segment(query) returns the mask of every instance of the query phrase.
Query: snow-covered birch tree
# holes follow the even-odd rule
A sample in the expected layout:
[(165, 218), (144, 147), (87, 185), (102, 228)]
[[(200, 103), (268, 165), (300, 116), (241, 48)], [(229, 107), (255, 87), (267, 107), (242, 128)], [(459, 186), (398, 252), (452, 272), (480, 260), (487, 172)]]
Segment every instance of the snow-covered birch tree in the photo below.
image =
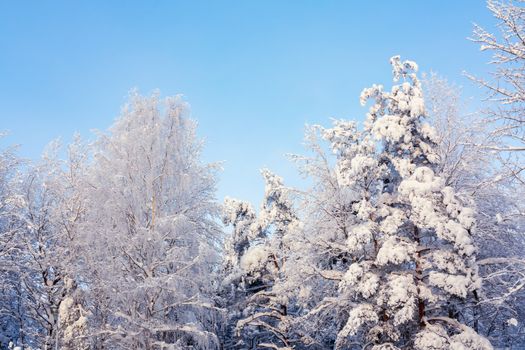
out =
[(495, 19), (497, 28), (495, 33), (490, 32), (479, 25), (475, 25), (472, 41), (480, 45), (480, 50), (491, 53), (492, 57), (490, 63), (494, 69), (490, 73), (490, 78), (468, 76), (486, 90), (487, 94), (488, 105), (485, 111), (485, 121), (492, 126), (490, 134), (492, 143), (487, 146), (500, 160), (506, 176), (510, 177), (522, 186), (525, 182), (523, 177), (525, 145), (525, 8), (522, 1), (509, 1), (487, 0), (487, 6)]
[(26, 329), (25, 306), (22, 300), (22, 292), (20, 288), (20, 274), (14, 263), (14, 257), (18, 251), (17, 236), (24, 227), (22, 223), (18, 218), (18, 212), (23, 203), (16, 189), (19, 181), (21, 160), (15, 155), (15, 148), (11, 147), (6, 149), (2, 149), (0, 153), (0, 347), (6, 348), (10, 342), (14, 344), (25, 344), (27, 336), (24, 331)]
[(101, 134), (94, 148), (93, 162), (90, 172), (90, 190), (86, 219), (89, 224), (85, 231), (87, 243), (86, 251), (90, 272), (88, 289), (92, 296), (95, 324), (91, 331), (100, 346), (118, 349), (156, 349), (161, 348), (180, 349), (190, 346), (201, 349), (219, 349), (219, 343), (216, 332), (222, 323), (222, 312), (215, 307), (213, 297), (216, 286), (214, 275), (217, 266), (220, 232), (217, 222), (218, 208), (214, 200), (216, 165), (200, 163), (201, 142), (196, 139), (194, 122), (186, 117), (188, 106), (179, 96), (161, 99), (156, 95), (145, 97), (134, 94), (111, 129), (109, 134)]
[(492, 30), (485, 26), (475, 25), (473, 35), (470, 40), (479, 45), (481, 51), (491, 55), (489, 73), (486, 77), (467, 75), (487, 93), (485, 108), (482, 112), (480, 120), (488, 126), (488, 141), (480, 145), (489, 152), (493, 164), (497, 165), (497, 173), (487, 179), (492, 183), (492, 191), (481, 201), (477, 201), (478, 205), (488, 216), (488, 220), (481, 220), (483, 232), (487, 233), (490, 238), (485, 246), (481, 273), (486, 277), (487, 297), (483, 305), (492, 311), (487, 315), (487, 333), (496, 341), (498, 346), (509, 346), (517, 339), (523, 338), (524, 328), (516, 321), (524, 313), (521, 307), (525, 283), (522, 272), (525, 265), (522, 252), (524, 238), (523, 233), (525, 206), (523, 201), (525, 186), (523, 175), (525, 160), (525, 115), (525, 8), (522, 1), (488, 0), (487, 6), (496, 23)]
[(471, 203), (475, 207), (476, 227), (474, 239), (479, 250), (478, 256), (480, 268), (479, 274), (483, 281), (483, 287), (477, 304), (480, 332), (490, 339), (495, 346), (509, 347), (520, 346), (519, 339), (523, 337), (523, 330), (517, 320), (523, 318), (523, 302), (524, 284), (522, 272), (524, 264), (523, 253), (525, 246), (525, 238), (523, 234), (523, 217), (518, 214), (523, 201), (516, 193), (516, 182), (505, 176), (505, 170), (495, 160), (490, 146), (493, 142), (490, 128), (479, 117), (479, 113), (469, 114), (465, 113), (465, 106), (461, 99), (460, 89), (435, 74), (430, 74), (423, 82), (427, 112), (429, 120), (436, 130), (439, 161), (438, 166), (446, 184), (453, 187), (462, 200)]
[[(66, 346), (69, 341), (73, 341), (72, 347), (82, 349), (88, 347), (82, 338), (86, 319), (79, 315), (73, 321), (78, 329), (73, 335), (67, 319), (60, 319), (70, 301), (68, 281), (74, 281), (78, 278), (81, 260), (79, 256), (79, 233), (78, 227), (82, 219), (83, 211), (80, 182), (86, 154), (79, 147), (81, 143), (78, 138), (69, 148), (68, 160), (63, 162), (57, 159), (58, 143), (52, 143), (39, 164), (27, 167), (15, 188), (19, 204), (17, 210), (17, 220), (21, 226), (15, 239), (16, 248), (10, 255), (12, 268), (16, 270), (19, 277), (17, 288), (24, 311), (23, 318), (27, 321), (19, 327), (25, 334), (25, 339), (18, 345), (25, 346), (30, 345), (38, 348), (49, 349)], [(73, 304), (69, 307), (79, 307)]]

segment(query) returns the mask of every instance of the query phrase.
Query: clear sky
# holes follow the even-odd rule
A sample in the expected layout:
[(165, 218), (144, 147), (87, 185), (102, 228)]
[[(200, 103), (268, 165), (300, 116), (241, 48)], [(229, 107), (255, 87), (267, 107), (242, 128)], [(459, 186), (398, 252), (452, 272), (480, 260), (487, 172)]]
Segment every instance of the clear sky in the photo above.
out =
[(472, 22), (492, 27), (493, 21), (483, 1), (463, 0), (387, 1), (59, 1), (0, 0), (0, 130), (9, 130), (10, 135), (4, 142), (21, 144), (20, 155), (36, 159), (50, 140), (61, 136), (66, 143), (76, 130), (88, 138), (92, 129), (105, 129), (111, 125), (125, 101), (129, 90), (136, 87), (145, 95), (159, 88), (162, 95), (184, 94), (192, 107), (192, 115), (199, 123), (199, 136), (206, 138), (205, 161), (224, 161), (224, 170), (220, 179), (218, 198), (228, 195), (257, 202), (261, 198), (263, 183), (258, 173), (260, 167), (269, 167), (293, 184), (299, 179), (283, 154), (300, 152), (305, 123), (329, 125), (331, 117), (361, 119), (367, 110), (359, 105), (359, 92), (374, 83), (391, 84), (391, 70), (387, 60), (395, 54), (416, 61), (423, 71), (433, 70), (462, 86), (466, 96), (477, 96), (478, 90), (461, 74), (464, 70), (482, 75), (487, 69), (487, 56), (480, 53), (477, 46), (466, 39), (472, 33)]

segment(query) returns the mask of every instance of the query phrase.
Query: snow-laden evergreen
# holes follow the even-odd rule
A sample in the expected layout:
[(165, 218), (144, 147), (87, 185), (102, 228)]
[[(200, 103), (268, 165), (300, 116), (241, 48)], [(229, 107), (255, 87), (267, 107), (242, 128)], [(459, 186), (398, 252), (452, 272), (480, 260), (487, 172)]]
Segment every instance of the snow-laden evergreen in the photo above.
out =
[[(366, 118), (364, 133), (381, 142), (375, 161), (370, 156), (343, 152), (338, 168), (342, 176), (346, 176), (344, 164), (351, 163), (349, 184), (353, 183), (351, 175), (367, 167), (379, 176), (364, 189), (362, 200), (354, 206), (359, 221), (349, 234), (349, 245), (355, 249), (353, 263), (343, 276), (340, 285), (342, 295), (355, 301), (346, 324), (338, 334), (336, 348), (344, 348), (347, 341), (353, 338), (380, 347), (451, 348), (456, 342), (471, 348), (491, 348), (490, 343), (465, 324), (476, 327), (464, 306), (469, 298), (475, 298), (480, 285), (475, 258), (476, 249), (472, 237), (475, 222), (473, 210), (461, 204), (451, 187), (445, 186), (444, 180), (435, 173), (437, 158), (433, 129), (423, 121), (424, 107), (421, 85), (416, 75), (417, 65), (410, 61), (402, 62), (398, 56), (391, 59), (395, 81), (402, 80), (389, 91), (384, 91), (382, 85), (363, 90), (361, 97), (363, 105), (369, 99), (374, 99)], [(441, 342), (434, 342), (438, 332)]]
[(357, 132), (354, 123), (337, 121), (332, 129), (324, 130), (324, 134), (337, 158), (336, 172), (339, 182), (348, 188), (358, 198), (348, 203), (354, 214), (349, 220), (351, 225), (346, 234), (346, 245), (343, 249), (351, 262), (346, 269), (340, 272), (339, 294), (327, 301), (347, 308), (348, 316), (345, 324), (338, 332), (334, 348), (346, 348), (354, 344), (369, 344), (375, 348), (414, 347), (424, 349), (429, 348), (435, 331), (440, 329), (442, 342), (440, 346), (444, 349), (466, 337), (475, 339), (481, 345), (472, 345), (465, 340), (465, 346), (490, 348), (490, 344), (467, 326), (458, 322), (458, 315), (462, 315), (464, 323), (474, 323), (464, 307), (468, 298), (475, 298), (480, 285), (475, 262), (475, 249), (471, 232), (474, 227), (473, 211), (461, 204), (450, 187), (434, 172), (438, 158), (436, 153), (433, 128), (423, 122), (424, 108), (420, 83), (416, 77), (417, 65), (409, 61), (401, 62), (398, 56), (391, 59), (395, 81), (402, 80), (389, 91), (377, 85), (363, 91), (361, 98), (363, 104), (372, 97), (373, 101), (362, 132)]
[(244, 202), (227, 198), (224, 207), (224, 222), (233, 226), (233, 234), (227, 242), (225, 259), (227, 266), (227, 274), (223, 286), (227, 291), (232, 290), (226, 295), (231, 299), (227, 307), (235, 311), (230, 314), (230, 322), (235, 323), (234, 334), (230, 334), (228, 343), (231, 348), (242, 349), (257, 347), (280, 349), (291, 349), (292, 341), (290, 334), (291, 330), (290, 299), (293, 295), (286, 287), (286, 272), (289, 267), (287, 259), (293, 242), (293, 236), (299, 222), (293, 209), (288, 189), (284, 186), (282, 178), (265, 169), (261, 172), (265, 182), (265, 194), (259, 214), (257, 217), (250, 205)]

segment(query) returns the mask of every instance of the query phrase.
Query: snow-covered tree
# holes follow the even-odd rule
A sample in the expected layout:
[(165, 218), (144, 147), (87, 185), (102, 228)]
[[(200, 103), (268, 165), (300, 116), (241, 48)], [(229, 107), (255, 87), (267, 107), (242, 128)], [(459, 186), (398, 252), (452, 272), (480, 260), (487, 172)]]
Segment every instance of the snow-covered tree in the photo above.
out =
[(430, 121), (436, 129), (439, 161), (439, 171), (446, 184), (451, 186), (464, 201), (472, 203), (476, 210), (476, 230), (473, 238), (479, 250), (478, 256), (480, 268), (479, 274), (483, 281), (483, 287), (477, 303), (479, 324), (479, 331), (491, 340), (494, 345), (505, 347), (520, 346), (519, 339), (523, 337), (521, 327), (509, 325), (509, 320), (523, 318), (523, 300), (525, 283), (521, 272), (525, 263), (523, 256), (525, 241), (523, 234), (523, 218), (519, 213), (519, 208), (523, 205), (522, 199), (515, 193), (516, 183), (505, 176), (506, 170), (498, 165), (490, 148), (492, 142), (490, 130), (485, 124), (477, 120), (478, 113), (467, 115), (462, 105), (460, 90), (435, 74), (431, 74), (423, 82), (427, 112)]
[(490, 219), (483, 222), (483, 231), (489, 233), (489, 238), (484, 250), (486, 254), (480, 262), (482, 275), (485, 277), (486, 293), (482, 306), (486, 317), (486, 333), (495, 341), (497, 346), (523, 346), (522, 340), (525, 330), (518, 320), (523, 318), (523, 304), (525, 289), (523, 247), (524, 241), (523, 228), (525, 224), (524, 182), (523, 173), (525, 169), (525, 118), (525, 8), (522, 1), (488, 0), (486, 5), (496, 21), (495, 29), (491, 31), (478, 25), (474, 26), (472, 41), (480, 45), (480, 50), (491, 54), (491, 70), (488, 77), (468, 76), (487, 92), (487, 103), (480, 120), (489, 126), (489, 143), (483, 145), (491, 154), (492, 159), (498, 161), (498, 174), (490, 179), (497, 184), (494, 190), (482, 202), (484, 211)]
[(523, 176), (525, 147), (525, 35), (525, 8), (522, 1), (487, 0), (488, 8), (497, 22), (497, 33), (492, 33), (478, 25), (474, 26), (472, 41), (480, 45), (480, 50), (493, 54), (490, 63), (495, 68), (490, 74), (490, 78), (481, 78), (469, 76), (487, 91), (489, 104), (486, 110), (484, 121), (492, 126), (491, 135), (492, 143), (487, 146), (501, 162), (506, 174), (523, 187), (524, 180)]
[(7, 348), (9, 343), (18, 344), (25, 344), (26, 338), (24, 331), (26, 327), (25, 306), (22, 300), (22, 292), (20, 288), (20, 274), (15, 264), (14, 255), (18, 251), (17, 236), (23, 228), (23, 224), (18, 218), (18, 210), (23, 204), (22, 200), (15, 189), (19, 180), (19, 170), (21, 162), (15, 153), (15, 148), (1, 149), (0, 156), (0, 348)]
[(19, 252), (13, 257), (17, 260), (14, 264), (20, 272), (23, 300), (26, 307), (26, 315), (32, 322), (32, 326), (25, 328), (29, 338), (33, 339), (38, 346), (44, 349), (52, 349), (56, 344), (58, 337), (58, 309), (62, 300), (63, 274), (61, 259), (64, 255), (59, 251), (62, 237), (56, 231), (52, 217), (53, 208), (56, 203), (53, 189), (47, 186), (49, 178), (53, 176), (57, 168), (57, 164), (52, 159), (48, 158), (39, 165), (33, 166), (27, 171), (20, 188), (20, 193), (23, 203), (19, 212), (19, 218), (24, 226), (18, 237)]
[(363, 141), (372, 138), (382, 143), (373, 155), (368, 149), (373, 143), (357, 141), (353, 135), (336, 134), (331, 145), (344, 148), (336, 169), (349, 186), (370, 179), (359, 202), (352, 206), (359, 220), (349, 232), (347, 243), (351, 255), (352, 263), (342, 277), (339, 285), (340, 297), (348, 301), (350, 308), (345, 326), (339, 331), (335, 348), (349, 348), (353, 341), (371, 344), (373, 348), (401, 348), (405, 347), (447, 349), (459, 344), (472, 349), (491, 348), (490, 343), (475, 332), (469, 325), (476, 328), (471, 311), (464, 305), (480, 286), (475, 259), (476, 248), (473, 243), (474, 212), (459, 201), (454, 192), (436, 172), (437, 155), (434, 130), (422, 121), (425, 114), (421, 85), (416, 75), (417, 65), (410, 61), (402, 62), (398, 56), (391, 59), (395, 81), (403, 80), (388, 91), (377, 85), (363, 91), (361, 98), (363, 105), (369, 98), (374, 100), (365, 122)]
[(463, 195), (470, 196), (491, 184), (489, 179), (495, 176), (496, 167), (493, 163), (490, 153), (484, 146), (490, 143), (489, 137), (486, 126), (479, 121), (479, 113), (467, 111), (468, 106), (462, 97), (462, 91), (460, 87), (450, 83), (444, 78), (431, 71), (422, 81), (426, 111), (428, 123), (432, 125), (435, 130), (438, 161), (436, 170), (444, 179), (447, 186), (453, 187)]
[[(27, 167), (15, 189), (18, 197), (17, 220), (21, 226), (15, 238), (16, 247), (10, 255), (11, 267), (20, 276), (16, 289), (24, 310), (23, 317), (25, 323), (19, 327), (25, 334), (25, 340), (20, 342), (21, 346), (31, 345), (45, 349), (59, 347), (63, 345), (61, 328), (66, 326), (66, 320), (60, 320), (60, 310), (64, 310), (63, 302), (68, 296), (67, 279), (74, 280), (77, 276), (80, 259), (78, 255), (78, 225), (82, 217), (82, 201), (79, 194), (78, 180), (82, 166), (84, 153), (80, 154), (74, 147), (80, 144), (79, 140), (69, 148), (69, 160), (63, 163), (56, 158), (57, 143), (52, 144), (39, 165)], [(86, 347), (75, 347), (81, 349)]]
[(85, 245), (82, 233), (86, 225), (85, 218), (88, 192), (87, 173), (89, 162), (89, 148), (81, 139), (79, 135), (75, 135), (74, 140), (67, 148), (67, 157), (65, 161), (59, 162), (56, 172), (52, 178), (47, 181), (46, 186), (53, 189), (55, 198), (55, 204), (52, 209), (52, 219), (55, 232), (58, 238), (54, 253), (60, 266), (61, 276), (61, 299), (58, 311), (58, 345), (66, 348), (85, 349), (90, 349), (90, 341), (88, 337), (88, 319), (91, 315), (86, 309), (86, 301), (79, 285), (84, 285), (87, 267), (82, 255)]
[[(371, 178), (366, 172), (370, 165), (366, 157), (374, 152), (374, 141), (370, 139), (362, 139), (355, 122), (335, 119), (333, 127), (328, 129), (315, 125), (307, 128), (306, 143), (311, 155), (305, 156), (293, 155), (292, 159), (298, 164), (302, 175), (309, 179), (312, 184), (306, 191), (298, 191), (300, 202), (302, 227), (300, 234), (294, 237), (295, 246), (293, 255), (295, 270), (287, 275), (288, 283), (297, 288), (295, 306), (300, 311), (294, 325), (296, 333), (299, 337), (299, 348), (322, 349), (333, 348), (338, 330), (344, 326), (350, 308), (349, 299), (338, 298), (338, 284), (343, 274), (352, 262), (352, 253), (348, 248), (349, 233), (357, 219), (353, 206), (366, 196), (366, 189)], [(356, 157), (356, 161), (363, 161), (361, 169), (354, 177), (359, 180), (350, 187), (348, 183), (349, 176), (340, 176), (352, 165), (346, 162), (350, 157), (350, 153), (355, 154), (360, 153), (362, 157)], [(328, 149), (321, 144), (322, 140), (330, 142)]]
[(240, 260), (250, 245), (250, 241), (256, 238), (252, 234), (257, 233), (257, 229), (252, 225), (256, 225), (256, 215), (250, 203), (227, 197), (224, 201), (222, 216), (224, 225), (231, 225), (233, 229), (231, 234), (228, 238), (225, 243), (224, 255), (223, 259), (225, 264), (224, 268), (227, 275), (231, 279), (236, 277), (240, 272)]
[(118, 349), (180, 349), (190, 346), (201, 349), (219, 349), (219, 342), (216, 333), (222, 322), (221, 313), (214, 305), (213, 294), (216, 287), (214, 272), (217, 266), (220, 232), (217, 223), (218, 208), (214, 198), (216, 165), (202, 164), (199, 159), (201, 144), (195, 137), (196, 123), (186, 117), (188, 107), (181, 97), (172, 97), (162, 100), (156, 95), (145, 97), (134, 94), (111, 129), (109, 134), (101, 134), (95, 145), (89, 180), (90, 189), (85, 217), (87, 222), (84, 232), (87, 244), (83, 253), (89, 268), (87, 289), (90, 296), (93, 322), (90, 331), (97, 346)]
[(227, 275), (224, 284), (226, 288), (237, 289), (241, 297), (234, 300), (234, 311), (231, 315), (231, 320), (236, 323), (237, 340), (233, 346), (244, 349), (261, 348), (286, 349), (291, 348), (293, 341), (290, 336), (292, 319), (289, 308), (291, 293), (285, 276), (290, 264), (288, 260), (293, 243), (294, 235), (299, 225), (290, 196), (289, 189), (284, 186), (282, 178), (265, 169), (261, 171), (265, 183), (265, 195), (257, 218), (249, 204), (237, 200), (227, 199), (224, 208), (225, 224), (233, 224), (233, 232), (227, 247), (227, 261), (235, 261), (238, 267), (233, 274)]
[(226, 332), (223, 336), (223, 344), (228, 348), (235, 348), (240, 346), (238, 337), (235, 334), (235, 327), (237, 322), (242, 316), (242, 312), (241, 307), (245, 300), (247, 294), (245, 282), (245, 273), (241, 266), (241, 259), (249, 247), (251, 242), (257, 237), (258, 230), (256, 228), (256, 214), (250, 203), (228, 197), (226, 197), (222, 209), (222, 218), (223, 224), (232, 227), (231, 233), (226, 239), (224, 244), (222, 270), (223, 280), (221, 284), (221, 291), (222, 303), (229, 311)]

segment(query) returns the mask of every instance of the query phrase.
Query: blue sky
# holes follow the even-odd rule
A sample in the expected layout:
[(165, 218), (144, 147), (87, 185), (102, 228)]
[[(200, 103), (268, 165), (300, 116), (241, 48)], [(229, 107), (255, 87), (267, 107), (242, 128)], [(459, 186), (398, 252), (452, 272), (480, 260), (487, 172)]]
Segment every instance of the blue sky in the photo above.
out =
[(391, 76), (388, 59), (395, 54), (418, 62), (422, 71), (433, 70), (464, 87), (465, 96), (479, 97), (479, 90), (461, 75), (464, 70), (483, 75), (488, 69), (488, 57), (480, 53), (478, 47), (466, 39), (472, 33), (472, 22), (492, 27), (493, 21), (483, 1), (227, 1), (20, 1), (0, 1), (0, 130), (9, 130), (10, 136), (2, 142), (22, 144), (19, 153), (25, 157), (37, 159), (46, 144), (58, 136), (67, 142), (76, 130), (88, 138), (92, 129), (107, 129), (118, 115), (130, 89), (137, 88), (146, 95), (158, 88), (163, 95), (184, 94), (192, 107), (192, 115), (199, 123), (199, 136), (206, 138), (205, 161), (225, 161), (217, 195), (221, 199), (228, 195), (257, 202), (261, 198), (263, 183), (258, 173), (261, 167), (269, 167), (293, 184), (298, 182), (298, 176), (283, 154), (300, 152), (305, 123), (328, 125), (330, 117), (362, 119), (367, 110), (359, 105), (359, 92), (374, 83), (390, 84)]

